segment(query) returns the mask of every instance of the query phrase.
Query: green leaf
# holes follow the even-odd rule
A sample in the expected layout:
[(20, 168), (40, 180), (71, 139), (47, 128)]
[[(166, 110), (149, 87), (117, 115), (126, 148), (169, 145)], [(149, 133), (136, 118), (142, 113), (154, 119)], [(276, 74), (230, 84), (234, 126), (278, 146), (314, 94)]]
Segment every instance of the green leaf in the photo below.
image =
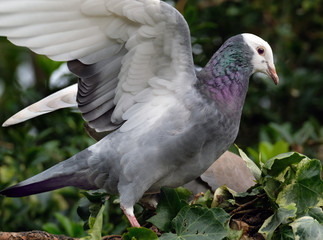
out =
[(101, 203), (105, 201), (106, 196), (108, 196), (107, 192), (103, 190), (96, 190), (94, 191), (87, 191), (89, 192), (83, 191), (81, 192), (90, 202), (95, 203)]
[(97, 217), (101, 210), (102, 206), (102, 204), (100, 203), (91, 203), (89, 207), (89, 210), (91, 214), (90, 213), (89, 221), (88, 223), (90, 228), (92, 228), (94, 223), (95, 223)]
[(280, 225), (278, 229), (274, 233), (273, 237), (271, 238), (274, 240), (295, 240), (292, 228), (288, 225)]
[(55, 216), (63, 227), (66, 232), (68, 236), (73, 236), (73, 229), (72, 222), (66, 217), (59, 213), (56, 213), (54, 214)]
[(82, 198), (79, 202), (79, 205), (77, 209), (78, 216), (84, 221), (84, 226), (82, 227), (86, 230), (87, 230), (92, 228), (95, 221), (96, 217), (100, 210), (103, 203), (104, 204), (105, 203), (107, 194), (104, 190), (98, 190), (94, 191), (90, 191), (86, 192), (85, 191), (81, 192), (85, 197), (86, 198)]
[(200, 205), (203, 207), (207, 207), (211, 206), (212, 201), (211, 192), (210, 190), (207, 190), (204, 194), (203, 196), (199, 197), (197, 201), (196, 200), (195, 204)]
[(48, 223), (43, 225), (42, 227), (44, 231), (54, 234), (63, 234), (67, 235), (71, 237), (78, 237), (82, 235), (83, 234), (84, 236), (84, 231), (82, 227), (82, 223), (80, 222), (74, 222), (65, 216), (59, 213), (54, 213), (54, 214), (57, 219), (59, 223), (60, 224)]
[(189, 190), (183, 187), (177, 187), (179, 188), (175, 188), (175, 192), (176, 191), (178, 195), (182, 202), (183, 201), (187, 201), (188, 197), (190, 197), (192, 194)]
[(126, 240), (158, 240), (158, 235), (157, 237), (156, 233), (149, 229), (141, 227), (140, 228), (136, 228), (132, 227), (134, 228), (128, 228), (128, 233), (126, 233), (123, 235), (123, 239)]
[(290, 153), (279, 154), (279, 155), (272, 158), (265, 162), (264, 168), (268, 169), (269, 171), (270, 169), (269, 174), (273, 176), (277, 176), (282, 172), (288, 167), (293, 164), (295, 164), (299, 163), (302, 159), (307, 158), (307, 157), (299, 153), (295, 152), (288, 152)]
[(260, 142), (259, 145), (259, 151), (261, 155), (261, 161), (264, 162), (264, 161), (270, 159), (268, 158), (272, 157), (276, 155), (272, 155), (272, 153), (273, 145), (269, 142)]
[(267, 219), (265, 221), (259, 231), (260, 232), (265, 234), (266, 235), (266, 239), (270, 240), (272, 237), (276, 229), (283, 223), (285, 223), (289, 221), (289, 219), (294, 218), (296, 215), (296, 210), (295, 204), (291, 204), (285, 208), (280, 208), (271, 216)]
[(293, 182), (284, 187), (277, 197), (276, 203), (281, 207), (284, 207), (295, 202), (298, 214), (303, 212), (310, 208), (315, 206), (322, 205), (323, 201), (322, 195), (323, 189), (323, 182), (320, 177), (320, 172), (321, 164), (319, 160), (305, 158), (297, 165), (295, 178)]
[(247, 166), (257, 181), (260, 179), (261, 175), (261, 171), (257, 165), (237, 146), (236, 146), (242, 159), (245, 161)]
[(239, 230), (236, 230), (229, 227), (231, 226), (227, 225), (227, 227), (226, 227), (228, 235), (227, 236), (225, 239), (228, 240), (236, 240), (241, 239), (243, 233), (243, 229)]
[(313, 207), (315, 208), (310, 208), (308, 212), (308, 215), (312, 217), (316, 220), (321, 224), (323, 224), (323, 213), (322, 208), (318, 207)]
[(183, 239), (182, 237), (177, 235), (173, 233), (165, 233), (158, 239), (163, 240), (183, 240)]
[(226, 237), (228, 234), (226, 226), (227, 226), (230, 216), (222, 209), (218, 208), (214, 208), (210, 209), (201, 207), (201, 206), (194, 205), (184, 207), (174, 219), (172, 222), (177, 235), (168, 233), (163, 235), (160, 239), (163, 240), (177, 239), (186, 240), (220, 240)]
[(234, 206), (231, 200), (235, 199), (233, 197), (234, 192), (231, 192), (229, 188), (228, 189), (225, 185), (216, 189), (211, 206), (213, 208), (215, 207), (226, 208)]
[(55, 224), (53, 223), (47, 223), (43, 225), (42, 228), (45, 231), (49, 233), (59, 235), (59, 234), (63, 234), (59, 227)]
[(232, 190), (228, 188), (229, 192), (233, 195), (235, 199), (240, 198), (250, 197), (254, 197), (258, 195), (263, 193), (263, 187), (260, 185), (254, 185), (254, 186), (247, 190), (247, 192), (237, 193)]
[(289, 148), (289, 144), (287, 142), (280, 140), (282, 141), (279, 141), (274, 144), (272, 144), (268, 142), (261, 142), (259, 145), (259, 150), (261, 154), (261, 161), (264, 162), (269, 159), (280, 154), (287, 152)]
[(171, 222), (176, 215), (177, 215), (181, 208), (182, 208), (188, 204), (189, 203), (185, 202), (187, 199), (191, 194), (188, 189), (182, 188), (173, 189), (171, 188), (162, 188), (161, 191), (160, 200), (156, 210), (157, 214), (146, 221), (150, 222), (156, 226), (163, 231), (167, 232), (170, 231), (171, 227)]
[(261, 166), (260, 163), (261, 165), (259, 158), (260, 158), (260, 154), (258, 153), (259, 152), (250, 147), (247, 147), (247, 149), (249, 156), (250, 156), (254, 159), (257, 166)]
[(265, 179), (264, 184), (263, 182), (263, 187), (268, 197), (275, 201), (279, 190), (280, 185), (281, 187), (281, 182), (269, 176), (268, 175)]
[(316, 220), (309, 216), (305, 216), (296, 220), (292, 223), (289, 225), (292, 227), (294, 235), (296, 240), (303, 240), (301, 239), (308, 240), (321, 240), (323, 235), (323, 225), (319, 224)]
[(92, 228), (89, 231), (89, 235), (91, 236), (87, 236), (85, 239), (97, 240), (101, 240), (102, 236), (101, 236), (103, 220), (103, 213), (105, 206), (106, 205), (102, 205), (101, 209), (100, 210), (95, 219), (95, 221)]

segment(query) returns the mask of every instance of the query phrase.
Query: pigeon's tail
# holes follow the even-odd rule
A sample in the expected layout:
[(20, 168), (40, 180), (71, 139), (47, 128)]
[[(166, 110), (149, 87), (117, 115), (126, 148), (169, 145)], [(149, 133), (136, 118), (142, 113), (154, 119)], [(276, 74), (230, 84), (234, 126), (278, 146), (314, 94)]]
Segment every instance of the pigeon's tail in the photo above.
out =
[(89, 181), (90, 174), (88, 174), (89, 168), (87, 161), (91, 156), (91, 152), (86, 149), (72, 157), (71, 158), (59, 163), (48, 169), (30, 178), (4, 190), (0, 191), (0, 195), (4, 195), (10, 197), (21, 197), (53, 190), (61, 188), (68, 186), (74, 186), (83, 189), (89, 190), (98, 189), (95, 185)]

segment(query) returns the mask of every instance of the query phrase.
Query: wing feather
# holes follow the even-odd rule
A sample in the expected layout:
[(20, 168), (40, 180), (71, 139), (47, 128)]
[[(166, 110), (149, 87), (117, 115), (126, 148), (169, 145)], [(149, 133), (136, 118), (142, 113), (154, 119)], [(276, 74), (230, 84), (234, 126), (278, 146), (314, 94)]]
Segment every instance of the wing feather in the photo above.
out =
[(38, 116), (54, 111), (58, 109), (70, 107), (77, 107), (76, 97), (77, 93), (77, 84), (73, 84), (75, 85), (70, 86), (59, 91), (27, 107), (20, 111), (4, 122), (2, 126), (8, 126), (19, 123)]
[[(89, 122), (89, 126), (98, 131), (104, 131), (114, 129), (123, 123), (121, 131), (127, 131), (146, 123), (152, 123), (160, 118), (167, 109), (180, 101), (184, 102), (184, 93), (189, 90), (196, 80), (192, 58), (188, 25), (179, 12), (169, 5), (158, 0), (0, 0), (0, 35), (7, 36), (9, 40), (18, 45), (25, 46), (40, 54), (46, 55), (52, 59), (59, 61), (68, 61), (69, 70), (79, 77), (77, 100), (78, 106), (85, 120)], [(52, 106), (59, 108), (56, 103)]]

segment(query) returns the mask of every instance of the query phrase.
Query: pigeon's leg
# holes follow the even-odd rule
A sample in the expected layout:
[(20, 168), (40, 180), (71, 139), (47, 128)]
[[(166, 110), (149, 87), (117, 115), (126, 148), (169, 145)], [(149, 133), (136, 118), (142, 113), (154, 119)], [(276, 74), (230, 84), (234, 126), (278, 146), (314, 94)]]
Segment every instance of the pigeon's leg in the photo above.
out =
[(139, 228), (140, 226), (140, 225), (137, 220), (134, 214), (133, 207), (126, 208), (121, 205), (120, 206), (121, 208), (128, 219), (132, 227), (136, 227)]

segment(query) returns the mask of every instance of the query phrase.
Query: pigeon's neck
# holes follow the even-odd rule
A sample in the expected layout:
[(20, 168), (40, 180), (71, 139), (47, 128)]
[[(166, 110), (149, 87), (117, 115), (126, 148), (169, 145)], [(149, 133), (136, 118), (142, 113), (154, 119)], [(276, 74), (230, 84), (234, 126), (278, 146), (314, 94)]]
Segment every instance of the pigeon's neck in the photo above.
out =
[[(229, 113), (236, 114), (237, 112), (241, 113), (248, 87), (249, 79), (253, 71), (253, 67), (251, 63), (252, 53), (249, 47), (242, 40), (235, 42), (226, 42), (213, 56), (206, 66), (197, 74), (198, 82), (196, 86), (201, 95), (211, 103), (216, 105), (219, 110), (225, 113)], [(239, 119), (240, 115), (238, 115)]]

